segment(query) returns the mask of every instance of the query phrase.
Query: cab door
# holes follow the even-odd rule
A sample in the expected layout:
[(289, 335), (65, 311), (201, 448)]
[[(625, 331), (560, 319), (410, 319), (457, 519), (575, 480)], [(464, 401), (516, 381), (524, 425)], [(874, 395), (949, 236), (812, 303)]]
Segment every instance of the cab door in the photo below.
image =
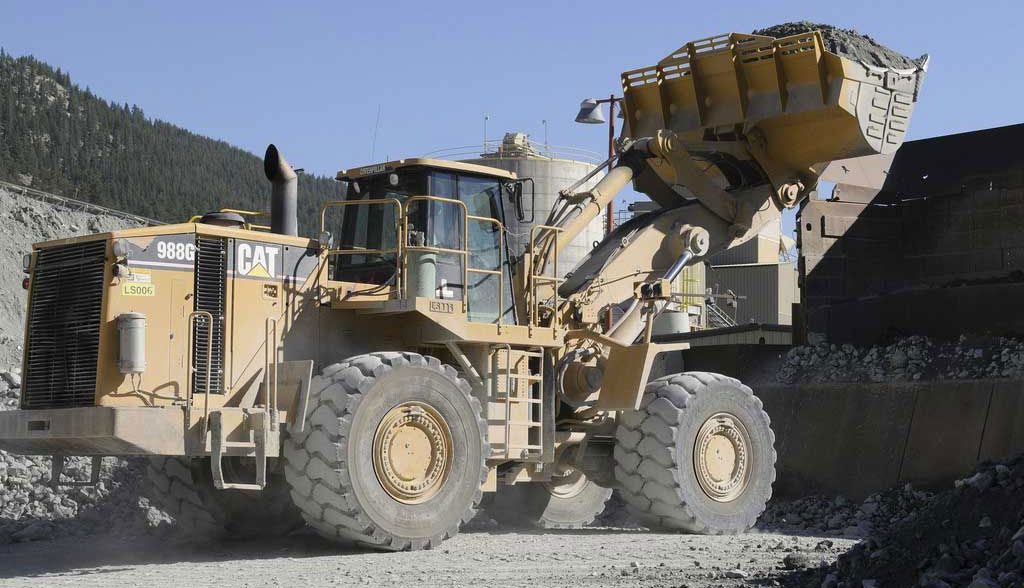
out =
[[(441, 172), (432, 172), (429, 193), (433, 196), (460, 200), (466, 207), (467, 215), (497, 220), (500, 224), (470, 219), (464, 231), (461, 211), (457, 205), (440, 202), (430, 202), (428, 245), (451, 249), (466, 249), (470, 269), (502, 272), (501, 277), (492, 273), (468, 272), (468, 284), (464, 284), (463, 263), (461, 256), (453, 255), (439, 256), (437, 297), (461, 299), (464, 295), (468, 297), (468, 317), (470, 321), (492, 323), (515, 323), (508, 251), (503, 229), (504, 215), (501, 198), (502, 190), (500, 181), (489, 177)], [(465, 233), (467, 242), (462, 242)]]
[(493, 323), (502, 322), (514, 322), (514, 303), (512, 299), (511, 278), (504, 232), (504, 220), (501, 183), (495, 179), (475, 176), (460, 175), (458, 181), (458, 195), (460, 200), (466, 204), (468, 215), (496, 220), (502, 224), (471, 220), (467, 225), (469, 267), (474, 269), (503, 272), (501, 276), (493, 274), (470, 272), (467, 285), (470, 321)]

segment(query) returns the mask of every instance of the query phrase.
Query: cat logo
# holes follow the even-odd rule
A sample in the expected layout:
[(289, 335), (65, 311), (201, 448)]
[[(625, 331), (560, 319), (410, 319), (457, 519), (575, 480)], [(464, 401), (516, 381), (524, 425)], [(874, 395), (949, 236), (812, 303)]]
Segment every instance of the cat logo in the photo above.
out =
[(236, 270), (241, 275), (256, 278), (267, 278), (272, 279), (276, 277), (276, 260), (280, 251), (280, 247), (246, 243), (238, 243), (236, 251)]

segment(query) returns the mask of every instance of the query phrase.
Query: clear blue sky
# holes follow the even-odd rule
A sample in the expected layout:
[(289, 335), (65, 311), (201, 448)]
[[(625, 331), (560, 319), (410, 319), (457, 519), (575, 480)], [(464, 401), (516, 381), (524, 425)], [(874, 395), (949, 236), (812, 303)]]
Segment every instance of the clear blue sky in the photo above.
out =
[(395, 158), (482, 141), (485, 112), (491, 139), (508, 130), (522, 130), (543, 142), (542, 120), (548, 120), (550, 143), (605, 151), (604, 128), (573, 123), (580, 98), (616, 93), (620, 71), (653, 63), (686, 41), (728, 31), (743, 31), (780, 22), (805, 19), (855, 28), (910, 56), (931, 53), (932, 65), (911, 128), (912, 139), (1021, 122), (1021, 96), (1024, 92), (1023, 5), (1019, 2), (875, 1), (760, 2), (753, 8), (738, 2), (633, 1), (629, 2), (232, 2), (68, 2), (0, 0), (0, 45), (15, 55), (31, 54), (70, 73), (75, 82), (110, 100), (139, 105), (150, 115), (261, 154), (268, 141), (277, 143), (294, 164), (323, 175), (369, 162), (378, 106), (382, 113), (374, 159)]

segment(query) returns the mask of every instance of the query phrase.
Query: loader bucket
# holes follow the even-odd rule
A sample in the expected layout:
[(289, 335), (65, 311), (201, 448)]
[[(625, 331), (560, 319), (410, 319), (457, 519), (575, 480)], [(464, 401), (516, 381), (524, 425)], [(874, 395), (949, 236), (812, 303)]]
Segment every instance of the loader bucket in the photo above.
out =
[(902, 144), (925, 73), (927, 61), (915, 69), (901, 70), (879, 67), (849, 59), (825, 50), (820, 33), (816, 31), (780, 38), (734, 33), (689, 42), (653, 66), (627, 71), (621, 75), (628, 126), (623, 135), (632, 138), (653, 136), (659, 131), (670, 131), (693, 141), (708, 141), (720, 137), (750, 136), (756, 128), (759, 132), (757, 140), (770, 160), (791, 171), (805, 173), (812, 165), (842, 158), (895, 151)]

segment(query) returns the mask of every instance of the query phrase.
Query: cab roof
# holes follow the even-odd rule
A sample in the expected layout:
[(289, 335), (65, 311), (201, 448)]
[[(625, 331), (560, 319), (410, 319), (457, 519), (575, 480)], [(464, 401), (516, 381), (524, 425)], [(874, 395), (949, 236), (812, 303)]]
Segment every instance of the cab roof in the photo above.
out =
[(461, 162), (427, 158), (410, 158), (344, 170), (337, 172), (336, 179), (340, 181), (348, 181), (389, 172), (402, 168), (416, 166), (427, 167), (452, 171), (469, 173), (503, 179), (514, 180), (518, 176), (513, 172), (493, 167)]

